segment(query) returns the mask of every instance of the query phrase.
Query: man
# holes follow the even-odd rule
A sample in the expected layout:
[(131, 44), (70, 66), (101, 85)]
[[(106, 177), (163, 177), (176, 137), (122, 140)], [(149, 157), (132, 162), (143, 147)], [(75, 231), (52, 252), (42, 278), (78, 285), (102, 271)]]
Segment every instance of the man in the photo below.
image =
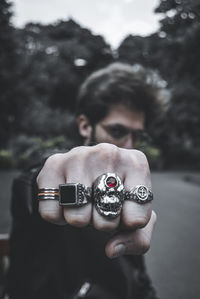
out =
[[(133, 149), (148, 137), (144, 129), (149, 124), (162, 106), (162, 101), (159, 95), (160, 89), (150, 79), (150, 73), (146, 70), (137, 66), (133, 67), (119, 63), (115, 63), (92, 74), (83, 84), (80, 89), (77, 106), (77, 122), (80, 135), (83, 141), (83, 146), (76, 147), (67, 152), (51, 155), (39, 169), (35, 167), (27, 174), (16, 180), (13, 189), (12, 211), (13, 217), (13, 227), (11, 237), (11, 250), (10, 283), (9, 288), (10, 298), (27, 298), (31, 299), (58, 298), (126, 299), (133, 298), (142, 299), (156, 298), (155, 294), (145, 270), (142, 254), (148, 250), (156, 216), (152, 209), (152, 199), (150, 173), (148, 163), (144, 154), (139, 151)], [(79, 182), (82, 191), (79, 204), (72, 190)], [(100, 188), (101, 180), (106, 176), (107, 190), (102, 202), (103, 192)], [(147, 195), (143, 203), (142, 195), (130, 196), (131, 192), (138, 188)], [(97, 202), (98, 192), (100, 192), (100, 200)], [(60, 204), (57, 198), (60, 191)], [(65, 192), (70, 192), (67, 197)]]

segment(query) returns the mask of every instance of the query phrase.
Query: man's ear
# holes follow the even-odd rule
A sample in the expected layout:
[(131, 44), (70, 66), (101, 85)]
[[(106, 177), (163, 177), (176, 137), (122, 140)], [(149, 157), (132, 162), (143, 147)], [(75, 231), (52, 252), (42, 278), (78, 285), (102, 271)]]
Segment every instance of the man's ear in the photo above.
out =
[(87, 116), (83, 114), (82, 114), (77, 117), (77, 122), (78, 128), (80, 135), (84, 138), (86, 142), (89, 140), (90, 140), (92, 132), (92, 127)]

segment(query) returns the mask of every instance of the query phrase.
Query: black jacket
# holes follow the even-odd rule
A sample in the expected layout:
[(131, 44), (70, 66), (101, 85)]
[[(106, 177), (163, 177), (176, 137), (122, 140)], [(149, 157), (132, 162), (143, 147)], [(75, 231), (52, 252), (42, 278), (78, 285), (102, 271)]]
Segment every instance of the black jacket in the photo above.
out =
[(9, 283), (9, 291), (10, 299), (74, 299), (78, 298), (97, 299), (157, 299), (144, 266), (144, 261), (142, 256), (125, 256), (111, 260), (106, 257), (104, 249), (106, 243), (109, 238), (108, 234), (96, 230), (91, 227), (83, 228), (76, 228), (69, 225), (63, 226), (58, 226), (44, 221), (39, 215), (38, 210), (36, 178), (38, 171), (38, 166), (24, 173), (14, 181), (13, 187), (12, 206), (12, 215), (13, 219), (11, 236), (10, 241), (10, 260)]

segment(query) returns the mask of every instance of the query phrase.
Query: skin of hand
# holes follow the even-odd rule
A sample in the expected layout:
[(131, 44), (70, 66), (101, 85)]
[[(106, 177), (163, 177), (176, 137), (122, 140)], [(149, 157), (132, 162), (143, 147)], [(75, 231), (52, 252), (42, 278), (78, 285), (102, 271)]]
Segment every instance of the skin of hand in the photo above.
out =
[[(68, 152), (63, 154), (56, 154), (49, 157), (45, 163), (37, 178), (38, 188), (58, 188), (59, 184), (70, 183), (81, 183), (87, 186), (91, 187), (95, 179), (100, 175), (106, 172), (113, 172), (121, 177), (126, 190), (130, 190), (137, 185), (144, 185), (151, 189), (151, 183), (149, 166), (145, 156), (141, 151), (127, 149), (123, 149), (111, 144), (102, 143), (94, 146), (82, 146), (74, 148)], [(56, 200), (39, 201), (39, 213), (43, 219), (52, 223), (63, 225), (67, 223), (73, 226), (82, 227), (92, 224), (96, 230), (115, 232), (106, 245), (105, 249), (106, 255), (110, 258), (118, 257), (123, 254), (143, 254), (149, 249), (152, 232), (156, 221), (156, 215), (152, 208), (151, 202), (142, 205), (132, 201), (125, 201), (120, 215), (116, 218), (111, 220), (104, 217), (99, 214), (91, 202), (81, 207), (61, 207)]]

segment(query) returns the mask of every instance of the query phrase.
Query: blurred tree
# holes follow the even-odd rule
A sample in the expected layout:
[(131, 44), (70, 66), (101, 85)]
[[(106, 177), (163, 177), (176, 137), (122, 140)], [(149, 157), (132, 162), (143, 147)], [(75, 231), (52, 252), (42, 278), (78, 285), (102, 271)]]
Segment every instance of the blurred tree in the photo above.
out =
[[(181, 79), (178, 77), (184, 77), (191, 76), (190, 79), (194, 83), (199, 82), (199, 77), (200, 59), (199, 55), (200, 45), (199, 41), (200, 31), (200, 4), (199, 0), (162, 0), (159, 5), (155, 10), (156, 13), (162, 13), (164, 16), (162, 20), (160, 21), (161, 25), (159, 30), (158, 35), (164, 37), (168, 45), (167, 49), (167, 53), (170, 54), (170, 65), (173, 68), (175, 76), (174, 80)], [(197, 80), (193, 77), (197, 76), (198, 78)]]
[(14, 89), (15, 91), (17, 77), (16, 76), (16, 60), (17, 62), (16, 47), (14, 33), (14, 31), (10, 23), (10, 19), (12, 14), (11, 8), (11, 4), (5, 0), (1, 0), (0, 3), (0, 108), (0, 148), (5, 147), (15, 123), (18, 109), (19, 108), (15, 100), (15, 96)]
[(200, 54), (200, 0), (160, 0), (155, 12), (160, 13), (162, 17), (159, 30), (150, 36), (145, 37), (129, 35), (122, 42), (114, 56), (110, 47), (101, 36), (94, 35), (87, 29), (83, 28), (72, 20), (65, 21), (61, 20), (53, 24), (45, 25), (37, 23), (29, 23), (22, 29), (14, 29), (9, 21), (12, 14), (12, 6), (8, 0), (0, 0), (0, 7), (0, 142), (1, 148), (5, 145), (9, 138), (19, 134), (29, 136), (38, 135), (43, 138), (52, 138), (60, 134), (72, 137), (72, 117), (75, 107), (77, 90), (82, 81), (93, 71), (115, 60), (121, 61), (133, 64), (137, 63), (158, 70), (163, 78), (167, 81), (172, 94), (168, 112), (155, 128), (154, 133), (156, 140), (162, 147), (168, 165), (175, 163), (175, 159), (193, 164), (196, 160), (200, 153), (200, 140), (199, 136), (200, 118)]
[(165, 162), (166, 167), (172, 167), (176, 168), (178, 166), (200, 168), (200, 162), (199, 158), (200, 150), (200, 144), (199, 117), (200, 113), (199, 96), (199, 90), (194, 87), (186, 82), (182, 82), (175, 84), (172, 93), (172, 98), (170, 104), (169, 109), (163, 119), (158, 122), (155, 132), (157, 142), (161, 145), (163, 150), (164, 150)]
[(200, 155), (200, 140), (198, 132), (200, 125), (200, 88), (199, 84), (200, 78), (200, 4), (200, 0), (161, 0), (158, 6), (155, 10), (156, 13), (162, 13), (159, 31), (147, 37), (129, 36), (123, 40), (119, 48), (119, 60), (131, 63), (139, 63), (148, 67), (159, 70), (162, 77), (167, 81), (172, 94), (168, 112), (162, 120), (155, 126), (154, 133), (155, 140), (162, 148), (168, 165), (174, 164), (174, 157), (181, 163), (189, 164), (196, 159), (197, 155)]
[(149, 44), (148, 39), (144, 37), (138, 36), (128, 35), (123, 41), (120, 45), (118, 49), (119, 60), (125, 62), (133, 64), (138, 63), (144, 65), (148, 65), (149, 59), (148, 54), (149, 56)]
[(194, 23), (198, 23), (200, 19), (200, 4), (199, 0), (161, 0), (159, 5), (155, 10), (156, 13), (160, 13), (164, 14), (164, 18), (160, 21), (161, 24), (160, 31), (166, 33), (167, 35), (178, 36), (182, 35), (184, 33), (184, 29), (188, 30), (188, 27), (194, 24)]
[[(52, 119), (52, 115), (39, 108), (56, 110), (55, 117), (57, 117), (58, 127), (60, 127), (59, 123), (63, 118), (58, 116), (58, 112), (60, 108), (60, 116), (63, 112), (63, 109), (69, 111), (73, 112), (75, 108), (77, 91), (80, 84), (89, 73), (100, 67), (105, 65), (113, 60), (112, 53), (109, 45), (105, 43), (102, 37), (93, 35), (89, 30), (82, 28), (72, 20), (67, 21), (60, 21), (52, 25), (43, 25), (30, 23), (26, 25), (24, 29), (16, 29), (16, 34), (19, 46), (18, 50), (23, 58), (21, 65), (21, 77), (20, 79), (23, 98), (26, 98), (27, 105), (21, 125), (21, 130), (32, 135), (38, 133), (38, 127), (36, 122), (31, 122), (30, 111), (38, 111), (38, 118), (46, 118), (44, 124), (50, 123), (42, 128), (40, 133), (44, 136), (54, 135), (53, 131), (48, 129), (51, 125)], [(63, 127), (67, 124), (63, 123)]]
[(157, 35), (163, 40), (162, 47), (163, 60), (161, 68), (167, 78), (172, 91), (172, 97), (170, 107), (160, 134), (166, 137), (161, 141), (168, 161), (174, 162), (174, 156), (180, 162), (190, 165), (192, 162), (196, 166), (200, 166), (197, 162), (200, 154), (200, 140), (199, 136), (200, 118), (200, 88), (199, 84), (200, 76), (200, 58), (199, 54), (200, 50), (200, 2), (197, 0), (161, 0), (159, 5), (154, 12), (163, 14), (160, 29)]

